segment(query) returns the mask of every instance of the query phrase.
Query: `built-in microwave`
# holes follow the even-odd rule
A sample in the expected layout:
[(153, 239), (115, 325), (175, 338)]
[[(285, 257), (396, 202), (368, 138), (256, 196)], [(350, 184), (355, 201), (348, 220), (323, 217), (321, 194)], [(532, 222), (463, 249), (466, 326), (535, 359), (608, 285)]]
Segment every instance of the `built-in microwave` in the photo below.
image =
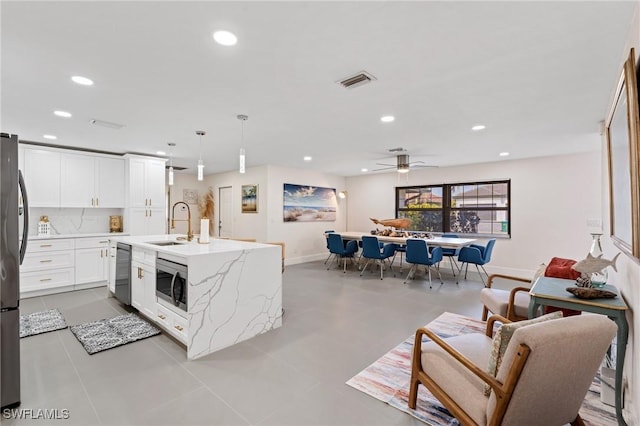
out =
[(158, 297), (187, 312), (188, 278), (188, 270), (187, 266), (166, 259), (158, 258), (156, 261), (156, 293)]

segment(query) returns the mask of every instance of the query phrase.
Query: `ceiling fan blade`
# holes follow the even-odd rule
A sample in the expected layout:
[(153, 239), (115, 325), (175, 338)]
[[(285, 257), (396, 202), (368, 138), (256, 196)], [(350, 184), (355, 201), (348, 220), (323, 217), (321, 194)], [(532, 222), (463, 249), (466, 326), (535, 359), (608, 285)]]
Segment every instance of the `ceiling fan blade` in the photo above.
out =
[[(376, 169), (372, 169), (372, 171), (376, 171), (389, 170), (397, 168), (395, 167), (397, 166), (393, 165), (389, 167), (380, 168)], [(375, 164), (379, 164), (381, 163), (377, 163)]]
[(425, 165), (427, 164), (419, 165), (412, 164), (411, 163), (410, 168), (437, 168), (440, 166), (434, 165)]
[(395, 164), (381, 163), (376, 163), (374, 164), (385, 166), (393, 167), (397, 166)]

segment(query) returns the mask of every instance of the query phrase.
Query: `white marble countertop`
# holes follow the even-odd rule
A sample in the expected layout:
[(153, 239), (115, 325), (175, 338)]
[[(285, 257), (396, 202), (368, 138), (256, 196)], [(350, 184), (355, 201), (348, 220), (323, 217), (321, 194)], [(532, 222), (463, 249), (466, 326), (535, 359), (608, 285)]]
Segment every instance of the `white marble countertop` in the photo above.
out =
[(116, 233), (111, 233), (107, 232), (105, 233), (89, 233), (67, 234), (56, 234), (39, 236), (35, 235), (29, 235), (27, 240), (38, 240), (55, 239), (78, 238), (101, 237), (113, 237), (126, 236), (130, 234), (120, 232)]
[[(144, 249), (151, 250), (161, 253), (166, 253), (186, 258), (194, 256), (239, 251), (250, 249), (256, 249), (274, 246), (268, 244), (239, 241), (227, 239), (210, 238), (209, 244), (199, 244), (196, 236), (192, 241), (188, 242), (185, 235), (173, 234), (163, 234), (161, 235), (125, 236), (120, 236), (110, 239)], [(161, 242), (176, 242), (176, 245), (160, 245), (152, 244)], [(178, 240), (178, 238), (186, 238), (183, 240)]]

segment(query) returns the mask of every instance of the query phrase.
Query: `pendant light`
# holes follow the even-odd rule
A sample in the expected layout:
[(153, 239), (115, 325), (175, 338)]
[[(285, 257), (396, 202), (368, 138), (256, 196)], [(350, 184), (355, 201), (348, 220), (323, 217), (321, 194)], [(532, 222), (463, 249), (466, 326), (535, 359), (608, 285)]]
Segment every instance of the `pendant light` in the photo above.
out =
[(197, 166), (197, 178), (198, 182), (203, 180), (204, 166), (202, 158), (202, 136), (206, 134), (206, 132), (201, 130), (197, 130), (195, 134), (199, 136), (200, 144), (200, 155), (199, 160)]
[(177, 144), (173, 143), (167, 143), (170, 148), (170, 165), (168, 175), (168, 184), (169, 186), (173, 186), (174, 182), (174, 170), (172, 164), (172, 153), (173, 147)]
[(245, 149), (243, 148), (244, 142), (244, 122), (249, 119), (247, 115), (239, 114), (241, 115), (237, 115), (237, 120), (238, 118), (241, 122), (241, 129), (242, 127), (241, 136), (241, 146), (239, 154), (239, 173), (244, 174), (245, 172)]

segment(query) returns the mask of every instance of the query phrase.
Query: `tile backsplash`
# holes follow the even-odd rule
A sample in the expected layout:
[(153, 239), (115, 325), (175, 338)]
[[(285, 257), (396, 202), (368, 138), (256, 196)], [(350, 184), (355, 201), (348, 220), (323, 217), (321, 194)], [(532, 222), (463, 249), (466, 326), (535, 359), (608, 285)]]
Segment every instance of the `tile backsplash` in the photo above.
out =
[(99, 233), (109, 233), (109, 216), (114, 215), (123, 215), (124, 209), (66, 208), (30, 208), (29, 236), (36, 236), (39, 218), (45, 215), (49, 218), (51, 235), (68, 234)]

